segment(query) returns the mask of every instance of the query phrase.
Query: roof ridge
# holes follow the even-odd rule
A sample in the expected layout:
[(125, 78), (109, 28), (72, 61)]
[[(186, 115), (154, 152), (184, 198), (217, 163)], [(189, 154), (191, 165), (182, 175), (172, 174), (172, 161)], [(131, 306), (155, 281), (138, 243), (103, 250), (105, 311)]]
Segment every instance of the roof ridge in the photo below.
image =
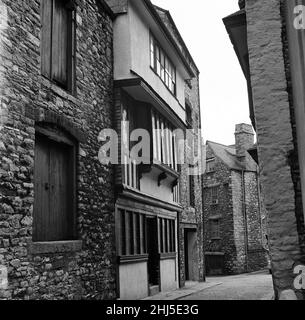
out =
[(207, 140), (206, 143), (211, 143), (215, 144), (228, 148), (234, 149), (234, 146), (230, 145), (229, 146), (224, 144), (209, 140)]

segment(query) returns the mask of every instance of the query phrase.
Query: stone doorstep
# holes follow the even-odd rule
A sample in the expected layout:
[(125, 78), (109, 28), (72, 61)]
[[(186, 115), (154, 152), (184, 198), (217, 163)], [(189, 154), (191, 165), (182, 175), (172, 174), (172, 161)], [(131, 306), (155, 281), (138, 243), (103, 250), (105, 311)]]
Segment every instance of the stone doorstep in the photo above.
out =
[(202, 291), (206, 289), (214, 287), (222, 284), (222, 282), (205, 282), (201, 283), (194, 283), (194, 285), (189, 287), (188, 286), (180, 289), (168, 292), (161, 293), (154, 296), (148, 297), (141, 300), (178, 300), (180, 299), (191, 295)]

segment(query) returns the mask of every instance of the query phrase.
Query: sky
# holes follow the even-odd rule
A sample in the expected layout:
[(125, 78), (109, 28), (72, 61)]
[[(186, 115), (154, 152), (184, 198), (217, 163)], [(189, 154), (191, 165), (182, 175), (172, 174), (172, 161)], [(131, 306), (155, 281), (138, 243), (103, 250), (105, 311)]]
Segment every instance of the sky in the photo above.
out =
[(246, 81), (242, 71), (230, 40), (222, 20), (225, 17), (239, 10), (238, 4), (238, 0), (221, 0), (217, 1), (203, 0), (190, 0), (186, 1), (178, 0), (151, 0), (154, 4), (170, 11), (173, 18), (200, 71), (200, 87), (203, 137), (205, 141), (209, 140), (228, 145), (234, 144), (234, 137), (235, 125), (241, 123), (251, 123), (249, 116), (249, 108)]

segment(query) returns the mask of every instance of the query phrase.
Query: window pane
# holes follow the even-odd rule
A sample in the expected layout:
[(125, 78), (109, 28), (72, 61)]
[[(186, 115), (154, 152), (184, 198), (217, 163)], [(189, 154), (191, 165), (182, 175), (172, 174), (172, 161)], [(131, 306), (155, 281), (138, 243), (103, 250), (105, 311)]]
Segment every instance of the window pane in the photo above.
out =
[(154, 68), (155, 66), (155, 57), (154, 42), (152, 36), (151, 39), (150, 47), (151, 55), (151, 67)]

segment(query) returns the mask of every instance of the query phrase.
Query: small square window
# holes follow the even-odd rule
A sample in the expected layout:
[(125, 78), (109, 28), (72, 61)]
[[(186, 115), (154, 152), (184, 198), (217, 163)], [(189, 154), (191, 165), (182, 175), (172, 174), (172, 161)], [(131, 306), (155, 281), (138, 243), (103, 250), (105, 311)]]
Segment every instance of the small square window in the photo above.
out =
[(207, 160), (206, 163), (206, 171), (207, 173), (211, 173), (215, 171), (215, 159), (209, 159), (211, 160)]
[(214, 219), (216, 220), (210, 220), (210, 238), (213, 239), (219, 239), (221, 237), (220, 228), (220, 220), (218, 219)]

